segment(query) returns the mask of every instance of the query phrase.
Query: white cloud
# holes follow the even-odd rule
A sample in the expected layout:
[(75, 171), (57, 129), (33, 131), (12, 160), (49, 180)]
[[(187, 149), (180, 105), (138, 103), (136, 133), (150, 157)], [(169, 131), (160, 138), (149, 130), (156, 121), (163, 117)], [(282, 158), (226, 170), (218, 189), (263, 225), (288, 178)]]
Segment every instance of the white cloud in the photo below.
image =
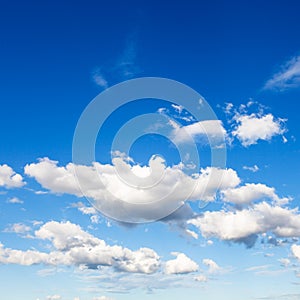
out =
[(15, 197), (8, 199), (7, 202), (13, 204), (23, 204), (24, 202), (24, 201), (16, 197)]
[(192, 124), (184, 126), (180, 126), (180, 125), (171, 120), (170, 119), (170, 124), (173, 128), (172, 132), (170, 136), (173, 141), (177, 144), (193, 142), (195, 140), (201, 141), (205, 143), (209, 143), (213, 145), (224, 144), (226, 135), (226, 131), (223, 126), (222, 121), (218, 120), (208, 120), (196, 122)]
[(208, 280), (208, 278), (204, 275), (200, 274), (202, 275), (199, 275), (194, 278), (196, 280), (194, 281), (203, 282), (207, 282)]
[(286, 131), (283, 127), (284, 120), (280, 119), (276, 120), (272, 114), (268, 114), (264, 115), (251, 113), (250, 115), (244, 114), (243, 115), (237, 114), (234, 118), (236, 124), (235, 128), (232, 132), (232, 135), (239, 139), (243, 146), (246, 147), (255, 144), (260, 140), (269, 141), (276, 135), (281, 135)]
[(26, 184), (25, 183), (21, 175), (16, 173), (11, 167), (5, 164), (4, 165), (0, 165), (0, 186), (3, 186), (7, 188), (14, 188), (21, 187)]
[(262, 203), (256, 204), (253, 207), (246, 209), (234, 211), (207, 211), (197, 218), (189, 220), (187, 224), (193, 224), (200, 230), (203, 236), (207, 238), (212, 237), (217, 237), (222, 240), (238, 242), (243, 242), (249, 246), (253, 246), (256, 234), (261, 234), (269, 232), (273, 232), (278, 237), (300, 237), (300, 216), (297, 209), (289, 209), (278, 206), (273, 206), (263, 201)]
[(295, 88), (300, 86), (300, 56), (295, 56), (287, 62), (281, 67), (281, 71), (273, 75), (273, 77), (267, 81), (264, 87), (264, 89), (270, 90), (274, 90), (283, 91), (291, 88)]
[(243, 166), (244, 171), (245, 170), (248, 170), (254, 173), (258, 171), (259, 171), (259, 167), (256, 165), (252, 166)]
[(165, 273), (168, 274), (183, 274), (187, 273), (196, 272), (199, 268), (198, 264), (192, 260), (183, 253), (177, 253), (175, 252), (171, 254), (176, 257), (175, 259), (167, 261), (165, 264)]
[(114, 299), (109, 297), (103, 296), (99, 296), (101, 297), (93, 297), (93, 300), (112, 300)]
[(300, 260), (300, 245), (293, 244), (291, 247), (291, 250), (294, 257)]
[(102, 240), (82, 230), (80, 226), (69, 222), (61, 223), (51, 221), (41, 226), (39, 230), (35, 231), (35, 237), (42, 240), (47, 240), (51, 242), (53, 250), (48, 253), (35, 250), (29, 250), (25, 251), (6, 248), (0, 243), (0, 263), (7, 264), (34, 265), (32, 264), (59, 265), (73, 265), (77, 266), (84, 265), (92, 269), (98, 266), (110, 266), (121, 271), (127, 272), (148, 274), (156, 272), (160, 266), (160, 258), (154, 250), (147, 248), (141, 248), (135, 251), (119, 246), (109, 246)]
[(57, 295), (51, 295), (47, 296), (47, 300), (60, 300), (62, 297), (61, 296), (56, 294)]
[(219, 273), (222, 269), (216, 262), (211, 259), (204, 259), (203, 258), (202, 263), (208, 267), (208, 273), (210, 274), (214, 274)]
[(286, 258), (280, 258), (282, 259), (278, 259), (278, 260), (283, 267), (288, 267), (289, 266), (291, 262), (290, 259)]
[(31, 231), (31, 227), (28, 226), (22, 223), (17, 223), (13, 224), (9, 226), (5, 229), (4, 228), (4, 232), (10, 232), (20, 234), (29, 233), (27, 232)]
[(273, 200), (277, 204), (286, 204), (289, 202), (290, 198), (285, 197), (281, 198), (275, 193), (275, 189), (259, 183), (257, 184), (252, 184), (248, 183), (243, 186), (229, 189), (228, 189), (221, 192), (222, 196), (222, 200), (226, 202), (230, 202), (239, 205), (244, 205), (249, 204), (255, 201), (265, 199), (269, 199)]
[[(25, 173), (30, 176), (35, 178), (43, 187), (48, 189), (54, 193), (66, 193), (75, 195), (79, 197), (83, 197), (83, 193), (88, 197), (94, 200), (94, 206), (109, 215), (116, 219), (130, 222), (139, 216), (144, 220), (153, 220), (165, 217), (168, 213), (164, 215), (165, 211), (169, 212), (182, 205), (186, 199), (195, 200), (213, 201), (219, 188), (220, 190), (234, 187), (239, 184), (240, 180), (236, 172), (231, 169), (219, 169), (209, 167), (196, 174), (189, 176), (182, 171), (178, 166), (166, 167), (161, 157), (156, 156), (151, 158), (148, 166), (131, 165), (126, 161), (121, 158), (113, 158), (113, 165), (96, 163), (91, 166), (81, 166), (70, 163), (63, 167), (57, 166), (58, 162), (47, 159), (49, 158), (40, 159), (38, 163), (34, 163), (25, 166)], [(78, 184), (77, 177), (81, 183), (81, 188)], [(83, 207), (81, 211), (87, 211)], [(151, 177), (146, 175), (151, 173)], [(122, 180), (120, 176), (126, 179)]]

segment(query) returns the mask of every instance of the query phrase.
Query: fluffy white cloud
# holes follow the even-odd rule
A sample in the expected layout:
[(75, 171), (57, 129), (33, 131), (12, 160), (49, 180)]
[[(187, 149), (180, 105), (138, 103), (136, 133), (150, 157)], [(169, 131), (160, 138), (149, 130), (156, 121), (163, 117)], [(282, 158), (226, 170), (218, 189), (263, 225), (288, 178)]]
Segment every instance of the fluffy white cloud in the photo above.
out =
[(267, 81), (264, 87), (266, 89), (272, 89), (282, 91), (292, 88), (299, 87), (300, 85), (300, 56), (295, 56), (287, 62), (281, 67), (281, 71), (275, 74), (272, 78)]
[[(106, 214), (119, 220), (130, 222), (138, 217), (144, 221), (155, 220), (164, 217), (183, 204), (186, 199), (195, 200), (214, 201), (217, 190), (231, 188), (237, 186), (240, 180), (235, 171), (231, 169), (205, 168), (199, 173), (189, 176), (182, 171), (180, 166), (166, 167), (163, 160), (159, 157), (152, 157), (148, 166), (131, 165), (119, 157), (113, 159), (113, 165), (96, 163), (91, 166), (83, 166), (70, 163), (63, 167), (58, 167), (58, 162), (50, 160), (47, 158), (42, 159), (37, 163), (33, 163), (25, 166), (25, 173), (33, 177), (44, 187), (55, 193), (66, 193), (75, 195), (81, 197), (84, 195), (94, 200), (94, 206)], [(79, 188), (77, 178), (81, 184)], [(86, 211), (83, 207), (81, 211)]]
[(101, 297), (94, 297), (93, 300), (112, 300), (114, 299), (109, 297), (103, 296), (99, 296)]
[(156, 272), (160, 266), (160, 259), (154, 250), (147, 248), (141, 248), (135, 251), (119, 246), (109, 246), (102, 240), (82, 230), (80, 226), (69, 222), (61, 223), (52, 221), (43, 225), (35, 233), (35, 237), (44, 240), (49, 240), (54, 248), (51, 252), (47, 253), (34, 250), (29, 250), (25, 251), (6, 248), (0, 244), (0, 263), (9, 264), (31, 265), (35, 264), (56, 265), (75, 265), (77, 266), (84, 265), (90, 268), (95, 268), (98, 266), (110, 266), (122, 271), (136, 273), (143, 273), (148, 274)]
[(216, 262), (211, 259), (204, 259), (203, 258), (202, 263), (208, 267), (208, 273), (210, 274), (214, 274), (219, 273), (222, 269)]
[(4, 165), (0, 165), (0, 186), (3, 186), (7, 188), (13, 188), (22, 187), (25, 183), (21, 175), (16, 173), (11, 167), (5, 164)]
[(192, 260), (183, 253), (177, 253), (175, 252), (171, 254), (177, 257), (176, 258), (172, 260), (167, 261), (165, 264), (165, 273), (168, 274), (183, 274), (187, 273), (196, 272), (197, 271), (199, 267), (197, 263)]
[(173, 121), (170, 120), (170, 124), (173, 128), (170, 138), (177, 144), (184, 143), (193, 142), (195, 139), (199, 141), (201, 139), (214, 145), (219, 144), (224, 144), (226, 135), (226, 131), (223, 126), (222, 121), (218, 120), (208, 120), (196, 122), (185, 126), (181, 126)]
[(291, 249), (293, 256), (300, 260), (300, 245), (293, 244), (291, 247)]
[(222, 240), (241, 242), (245, 242), (248, 246), (252, 246), (255, 241), (255, 239), (250, 238), (256, 235), (268, 232), (272, 232), (279, 237), (300, 237), (300, 216), (297, 209), (289, 209), (278, 206), (273, 206), (263, 201), (262, 203), (256, 204), (253, 207), (246, 209), (234, 211), (207, 211), (201, 216), (197, 218), (189, 220), (188, 223), (197, 226), (204, 237), (217, 237)]
[(247, 147), (258, 142), (258, 140), (263, 140), (267, 141), (271, 140), (273, 136), (280, 135), (284, 133), (285, 131), (283, 127), (283, 119), (276, 120), (272, 114), (267, 114), (265, 115), (255, 114), (254, 113), (249, 115), (245, 114), (241, 115), (237, 114), (234, 119), (237, 125), (231, 134), (239, 139), (243, 146)]
[(284, 204), (288, 203), (290, 199), (286, 197), (281, 198), (275, 193), (275, 189), (267, 186), (264, 184), (252, 184), (248, 183), (243, 186), (235, 188), (228, 189), (221, 192), (223, 201), (241, 205), (249, 204), (257, 200), (261, 200), (266, 198), (272, 200), (278, 204)]

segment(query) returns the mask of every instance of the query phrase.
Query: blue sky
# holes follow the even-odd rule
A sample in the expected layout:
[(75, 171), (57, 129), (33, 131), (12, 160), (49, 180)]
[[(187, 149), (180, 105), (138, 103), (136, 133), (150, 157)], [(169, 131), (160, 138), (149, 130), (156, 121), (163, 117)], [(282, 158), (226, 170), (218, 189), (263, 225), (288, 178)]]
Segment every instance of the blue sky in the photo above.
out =
[[(188, 1), (181, 3), (166, 1), (129, 2), (69, 1), (60, 2), (16, 1), (2, 1), (0, 12), (1, 55), (0, 60), (0, 95), (2, 111), (0, 121), (0, 283), (1, 299), (66, 300), (187, 299), (299, 299), (300, 270), (299, 153), (300, 39), (299, 4), (295, 1)], [(106, 102), (104, 98), (112, 95), (117, 83), (144, 77), (167, 78), (200, 94), (199, 102), (189, 98), (178, 104), (175, 97), (167, 101), (150, 97), (121, 106), (106, 118), (95, 143), (95, 162), (80, 167), (72, 155), (75, 129), (83, 112), (93, 99), (98, 105), (93, 117), (101, 119), (114, 104), (114, 98)], [(216, 166), (211, 164), (212, 153), (226, 154), (226, 165)], [(201, 113), (210, 106), (216, 118)], [(192, 150), (200, 156), (200, 164), (195, 161)], [(147, 203), (152, 201), (151, 209), (139, 208)], [(126, 144), (131, 136), (136, 137), (126, 150)], [(136, 81), (137, 88), (142, 81)]]

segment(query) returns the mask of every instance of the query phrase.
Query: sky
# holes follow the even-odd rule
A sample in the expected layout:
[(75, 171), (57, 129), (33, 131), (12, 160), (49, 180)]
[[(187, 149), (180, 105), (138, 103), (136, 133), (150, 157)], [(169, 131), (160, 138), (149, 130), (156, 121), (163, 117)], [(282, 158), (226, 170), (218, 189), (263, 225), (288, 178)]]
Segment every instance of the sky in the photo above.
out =
[(283, 300), (300, 299), (300, 234), (299, 189), (300, 167), (299, 119), (300, 75), (299, 1), (280, 1), (144, 1), (3, 1), (0, 10), (0, 98), (1, 102), (0, 135), (0, 285), (1, 300), (61, 300), (210, 299), (279, 299)]

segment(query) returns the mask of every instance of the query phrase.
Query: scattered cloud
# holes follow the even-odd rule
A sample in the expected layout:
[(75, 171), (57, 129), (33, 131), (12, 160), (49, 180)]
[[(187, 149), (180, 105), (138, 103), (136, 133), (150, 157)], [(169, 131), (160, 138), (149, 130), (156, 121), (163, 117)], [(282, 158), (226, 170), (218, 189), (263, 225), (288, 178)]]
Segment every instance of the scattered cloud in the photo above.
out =
[(8, 203), (15, 204), (22, 204), (25, 202), (17, 197), (11, 197), (13, 198), (9, 198), (7, 201)]
[(0, 263), (7, 264), (32, 265), (37, 264), (41, 264), (53, 266), (64, 265), (84, 266), (90, 269), (96, 269), (100, 266), (109, 266), (122, 272), (150, 274), (156, 272), (160, 266), (160, 258), (154, 250), (147, 248), (141, 248), (135, 251), (119, 246), (109, 246), (102, 240), (81, 229), (81, 226), (68, 222), (60, 222), (51, 221), (41, 226), (35, 233), (35, 238), (42, 240), (47, 240), (51, 242), (52, 251), (48, 252), (42, 252), (35, 250), (29, 250), (25, 251), (6, 248), (0, 243)]
[(99, 86), (104, 89), (107, 89), (108, 87), (108, 83), (106, 79), (102, 73), (101, 73), (100, 69), (97, 69), (97, 70), (93, 72), (92, 77), (93, 81)]
[(25, 185), (25, 181), (24, 183), (23, 178), (20, 174), (18, 174), (9, 166), (5, 164), (1, 165), (0, 166), (0, 187), (2, 186), (8, 188), (17, 188), (21, 187)]
[(293, 244), (291, 247), (291, 251), (294, 257), (300, 260), (300, 245)]
[(296, 88), (300, 86), (300, 56), (295, 56), (281, 66), (281, 70), (277, 73), (272, 76), (272, 78), (267, 81), (264, 87), (265, 91), (266, 90), (285, 91), (292, 88)]
[(211, 259), (203, 259), (202, 263), (206, 266), (208, 267), (208, 273), (210, 274), (214, 274), (218, 273), (222, 271), (222, 269), (216, 262)]
[(60, 300), (62, 297), (60, 295), (54, 294), (56, 295), (51, 295), (47, 296), (47, 298), (45, 299), (50, 300)]
[(16, 223), (9, 225), (6, 229), (5, 227), (4, 232), (11, 233), (24, 234), (30, 232), (32, 230), (31, 227), (28, 226), (22, 223)]
[(221, 192), (222, 196), (222, 200), (226, 202), (230, 202), (239, 205), (247, 205), (255, 201), (265, 199), (270, 199), (274, 201), (274, 203), (282, 205), (287, 204), (291, 199), (287, 197), (281, 198), (275, 193), (275, 188), (269, 187), (264, 184), (258, 183), (259, 184), (247, 183), (244, 186), (233, 188), (228, 189)]
[(175, 142), (175, 144), (188, 143), (196, 141), (201, 142), (207, 144), (217, 145), (221, 144), (221, 145), (225, 143), (226, 131), (223, 126), (222, 121), (218, 120), (208, 120), (196, 122), (186, 126), (182, 126), (175, 122), (170, 119), (170, 124), (173, 128), (170, 136)]
[(173, 252), (172, 255), (177, 257), (175, 259), (167, 261), (165, 264), (165, 273), (168, 274), (183, 274), (187, 273), (196, 272), (199, 268), (198, 264), (192, 260), (183, 253), (181, 253)]
[(244, 171), (245, 170), (248, 170), (254, 173), (258, 171), (259, 171), (259, 167), (256, 165), (252, 166), (243, 166)]
[[(253, 205), (254, 206), (246, 209), (232, 211), (227, 211), (223, 210), (219, 211), (206, 211), (199, 217), (189, 220), (187, 224), (192, 224), (198, 228), (203, 236), (207, 238), (212, 237), (216, 237), (222, 240), (243, 243), (250, 247), (254, 245), (258, 234), (272, 232), (275, 236), (289, 238), (296, 237), (300, 237), (300, 216), (297, 209), (293, 209), (283, 208), (279, 206), (272, 206), (265, 202), (264, 202)], [(298, 253), (296, 251), (297, 247), (294, 246), (294, 253)]]
[(280, 119), (276, 120), (272, 114), (268, 114), (261, 116), (254, 114), (248, 115), (242, 115), (236, 116), (236, 128), (232, 131), (232, 135), (237, 138), (242, 144), (245, 147), (255, 144), (260, 140), (269, 141), (276, 135), (282, 135), (285, 131), (284, 127), (283, 129), (284, 120)]

